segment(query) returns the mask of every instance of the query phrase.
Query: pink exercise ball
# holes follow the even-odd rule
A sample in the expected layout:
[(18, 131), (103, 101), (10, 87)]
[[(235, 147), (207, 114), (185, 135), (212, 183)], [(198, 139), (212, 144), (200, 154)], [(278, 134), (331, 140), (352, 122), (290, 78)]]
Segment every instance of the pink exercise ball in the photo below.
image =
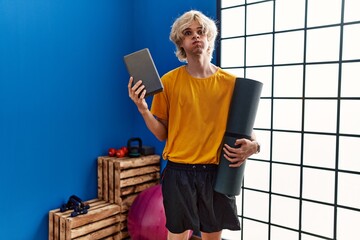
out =
[(164, 209), (163, 204), (163, 199), (162, 194), (161, 185), (156, 185), (143, 191), (136, 197), (129, 210), (127, 221), (127, 225), (130, 236), (132, 240), (143, 240), (147, 239), (152, 240), (162, 240), (167, 238), (167, 230), (165, 226), (166, 221)]
[[(161, 186), (160, 184), (151, 187), (143, 191), (136, 197), (129, 210), (127, 221), (127, 225), (130, 236), (132, 240), (166, 240), (167, 238), (166, 220), (165, 213), (163, 205), (163, 199)], [(192, 230), (189, 235), (192, 236)]]

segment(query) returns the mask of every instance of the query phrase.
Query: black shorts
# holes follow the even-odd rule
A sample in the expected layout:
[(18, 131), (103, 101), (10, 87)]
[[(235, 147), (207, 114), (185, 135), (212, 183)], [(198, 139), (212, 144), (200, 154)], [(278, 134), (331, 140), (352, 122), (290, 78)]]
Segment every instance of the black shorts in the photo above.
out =
[(194, 165), (188, 164), (180, 164), (169, 161), (163, 173), (162, 186), (163, 197), (166, 220), (166, 226), (169, 231), (173, 233), (180, 233), (190, 229), (194, 231), (200, 231), (209, 233), (221, 231), (223, 229), (236, 230), (240, 230), (240, 223), (237, 214), (237, 210), (235, 196), (227, 196), (214, 191), (213, 187), (216, 176), (217, 165), (211, 164), (198, 164)]

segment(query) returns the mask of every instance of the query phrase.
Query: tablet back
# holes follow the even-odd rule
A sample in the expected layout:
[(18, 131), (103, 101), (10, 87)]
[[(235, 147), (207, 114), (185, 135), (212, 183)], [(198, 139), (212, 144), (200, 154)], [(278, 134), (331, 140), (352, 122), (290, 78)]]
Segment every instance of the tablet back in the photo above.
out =
[(146, 48), (124, 56), (124, 61), (130, 76), (132, 76), (134, 80), (133, 83), (134, 85), (137, 81), (141, 80), (146, 89), (146, 93), (145, 97), (153, 95), (163, 90), (163, 86), (161, 81), (157, 70), (148, 48)]

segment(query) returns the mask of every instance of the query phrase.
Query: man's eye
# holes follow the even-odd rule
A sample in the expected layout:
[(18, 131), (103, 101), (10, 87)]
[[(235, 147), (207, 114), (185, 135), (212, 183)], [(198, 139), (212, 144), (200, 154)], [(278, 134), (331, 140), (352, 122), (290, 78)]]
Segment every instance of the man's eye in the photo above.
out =
[(185, 31), (183, 34), (186, 36), (190, 36), (191, 34), (191, 32), (189, 31)]

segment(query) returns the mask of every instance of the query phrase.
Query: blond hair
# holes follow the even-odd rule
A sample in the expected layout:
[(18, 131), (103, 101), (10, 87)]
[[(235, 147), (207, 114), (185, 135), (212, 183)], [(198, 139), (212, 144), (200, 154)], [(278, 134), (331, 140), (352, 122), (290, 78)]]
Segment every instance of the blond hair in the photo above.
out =
[(191, 11), (186, 12), (178, 18), (175, 21), (172, 26), (170, 34), (170, 40), (174, 43), (176, 47), (176, 51), (175, 53), (179, 61), (186, 62), (187, 58), (186, 53), (182, 47), (180, 47), (183, 39), (183, 31), (190, 26), (193, 21), (195, 21), (199, 23), (203, 29), (203, 31), (206, 36), (209, 43), (209, 47), (207, 50), (211, 60), (214, 49), (215, 41), (218, 31), (214, 20), (211, 19), (199, 11), (193, 10), (189, 10)]

